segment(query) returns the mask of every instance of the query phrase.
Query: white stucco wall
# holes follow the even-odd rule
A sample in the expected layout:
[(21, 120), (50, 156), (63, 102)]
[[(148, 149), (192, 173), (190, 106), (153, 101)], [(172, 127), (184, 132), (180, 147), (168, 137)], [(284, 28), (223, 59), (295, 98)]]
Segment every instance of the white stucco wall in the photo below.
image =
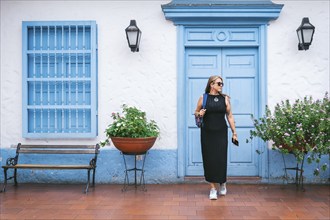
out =
[[(268, 104), (272, 106), (284, 99), (296, 100), (310, 94), (314, 98), (323, 98), (326, 91), (330, 91), (329, 52), (330, 48), (329, 43), (329, 29), (330, 23), (329, 12), (330, 8), (328, 0), (292, 1), (287, 1), (273, 1), (274, 3), (285, 4), (278, 19), (275, 21), (270, 22), (268, 34)], [(298, 40), (296, 30), (301, 23), (303, 17), (309, 17), (310, 22), (316, 27), (312, 44), (308, 50), (298, 50)]]
[[(30, 142), (37, 143), (43, 142), (54, 143), (58, 142), (73, 143), (81, 143), (81, 140), (28, 140), (22, 139), (22, 79), (21, 75), (22, 69), (22, 38), (21, 31), (22, 21), (55, 20), (96, 20), (98, 27), (98, 71), (99, 137), (95, 139), (84, 140), (84, 142), (93, 144), (105, 138), (104, 130), (111, 121), (110, 114), (115, 111), (119, 111), (122, 104), (134, 105), (146, 111), (148, 117), (158, 122), (161, 132), (161, 137), (154, 147), (158, 148), (175, 149), (177, 137), (176, 128), (176, 30), (174, 25), (165, 19), (160, 6), (168, 1), (23, 1), (1, 1), (1, 143), (1, 147), (8, 147), (13, 144)], [(131, 19), (135, 19), (142, 33), (140, 52), (132, 53), (128, 47), (124, 29), (128, 26)]]

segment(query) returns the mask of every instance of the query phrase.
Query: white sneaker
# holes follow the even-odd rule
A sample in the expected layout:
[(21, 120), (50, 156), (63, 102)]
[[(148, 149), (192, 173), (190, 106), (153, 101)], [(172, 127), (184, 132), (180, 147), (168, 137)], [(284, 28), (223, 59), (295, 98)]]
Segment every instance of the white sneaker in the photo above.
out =
[(209, 199), (212, 200), (217, 200), (217, 190), (214, 188), (213, 187), (210, 191)]
[(226, 183), (222, 183), (224, 184), (220, 184), (220, 190), (219, 194), (223, 196), (226, 195), (227, 191), (226, 187)]

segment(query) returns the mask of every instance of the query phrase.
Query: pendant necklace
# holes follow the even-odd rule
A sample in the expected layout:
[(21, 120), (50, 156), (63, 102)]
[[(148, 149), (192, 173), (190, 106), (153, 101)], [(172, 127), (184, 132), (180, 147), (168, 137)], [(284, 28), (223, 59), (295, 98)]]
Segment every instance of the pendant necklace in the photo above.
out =
[(215, 102), (218, 102), (219, 100), (216, 96), (214, 99)]

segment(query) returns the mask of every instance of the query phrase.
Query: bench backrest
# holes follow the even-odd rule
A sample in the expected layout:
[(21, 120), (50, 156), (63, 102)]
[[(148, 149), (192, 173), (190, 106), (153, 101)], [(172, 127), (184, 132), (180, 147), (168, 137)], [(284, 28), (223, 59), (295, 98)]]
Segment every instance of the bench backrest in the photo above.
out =
[(21, 154), (25, 153), (26, 154), (98, 154), (99, 152), (99, 148), (100, 148), (98, 144), (94, 145), (29, 145), (21, 144), (19, 143), (17, 147), (17, 152), (15, 153)]
[(97, 155), (98, 155), (100, 151), (99, 152), (100, 147), (99, 144), (93, 145), (29, 145), (18, 143), (16, 150), (16, 156), (11, 158), (7, 159), (6, 163), (7, 167), (8, 165), (12, 166), (17, 164), (19, 159), (19, 155), (22, 154), (57, 154), (62, 155), (67, 154), (65, 155), (82, 154), (89, 155), (93, 154), (94, 155), (90, 161), (89, 164), (94, 167), (96, 167)]

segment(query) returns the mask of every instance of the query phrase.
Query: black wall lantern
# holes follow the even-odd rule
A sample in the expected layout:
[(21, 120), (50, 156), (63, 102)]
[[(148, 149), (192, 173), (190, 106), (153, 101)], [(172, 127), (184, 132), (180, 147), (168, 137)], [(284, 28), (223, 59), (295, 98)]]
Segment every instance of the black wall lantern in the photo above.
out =
[(308, 50), (312, 42), (315, 29), (315, 27), (309, 22), (309, 18), (308, 17), (304, 17), (301, 24), (296, 31), (298, 36), (299, 43), (298, 46), (298, 50)]
[(132, 52), (138, 52), (139, 50), (139, 46), (142, 32), (141, 31), (137, 26), (135, 20), (131, 20), (130, 23), (130, 24), (125, 30), (128, 43), (129, 47), (130, 47)]

